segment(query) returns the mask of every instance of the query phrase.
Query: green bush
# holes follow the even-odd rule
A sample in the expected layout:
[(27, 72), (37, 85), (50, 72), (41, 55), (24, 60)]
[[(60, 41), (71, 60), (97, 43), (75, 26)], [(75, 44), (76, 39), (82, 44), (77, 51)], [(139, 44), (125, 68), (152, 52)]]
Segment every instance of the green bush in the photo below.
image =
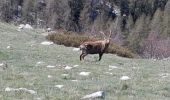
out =
[[(93, 38), (81, 35), (79, 35), (72, 33), (66, 32), (68, 33), (57, 33), (49, 34), (46, 38), (51, 41), (52, 41), (57, 44), (62, 45), (64, 45), (70, 47), (79, 47), (81, 43), (82, 43), (86, 41), (93, 41), (100, 40), (100, 38)], [(136, 55), (129, 50), (129, 49), (119, 46), (115, 44), (111, 43), (108, 49), (107, 49), (106, 53), (117, 54), (118, 56), (130, 58), (134, 58), (135, 56)]]

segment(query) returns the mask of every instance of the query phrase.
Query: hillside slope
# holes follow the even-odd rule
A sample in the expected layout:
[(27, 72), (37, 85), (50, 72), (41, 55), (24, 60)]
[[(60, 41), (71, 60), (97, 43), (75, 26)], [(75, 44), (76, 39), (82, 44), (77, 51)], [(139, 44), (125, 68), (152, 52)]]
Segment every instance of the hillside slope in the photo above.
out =
[[(75, 51), (70, 47), (66, 47), (53, 44), (51, 45), (43, 45), (41, 44), (45, 39), (40, 30), (25, 30), (25, 29), (18, 33), (16, 26), (0, 23), (0, 83), (0, 100), (17, 100), (21, 99), (28, 100), (78, 100), (87, 94), (89, 94), (100, 90), (105, 92), (105, 100), (168, 100), (170, 99), (170, 63), (168, 59), (161, 60), (159, 61), (155, 60), (135, 59), (130, 59), (124, 58), (109, 54), (105, 54), (100, 62), (96, 62), (98, 55), (90, 55), (86, 57), (85, 61), (79, 62), (79, 56), (80, 52)], [(127, 76), (131, 78), (126, 81), (120, 80), (121, 76)], [(78, 75), (82, 72), (90, 72), (88, 76), (84, 76)], [(1, 63), (6, 63), (8, 67), (1, 68), (3, 67)], [(26, 91), (26, 89), (33, 90), (31, 91)]]
[(145, 58), (156, 58), (160, 59), (165, 58), (170, 56), (170, 38), (169, 40), (170, 34), (170, 0), (49, 0), (6, 0), (2, 0), (0, 3), (0, 20), (5, 22), (19, 24), (24, 23), (24, 24), (28, 23), (35, 27), (43, 28), (62, 29), (75, 32), (82, 33), (93, 36), (98, 35), (99, 31), (109, 32), (110, 29), (113, 32), (112, 39), (115, 43), (126, 46), (131, 49)]

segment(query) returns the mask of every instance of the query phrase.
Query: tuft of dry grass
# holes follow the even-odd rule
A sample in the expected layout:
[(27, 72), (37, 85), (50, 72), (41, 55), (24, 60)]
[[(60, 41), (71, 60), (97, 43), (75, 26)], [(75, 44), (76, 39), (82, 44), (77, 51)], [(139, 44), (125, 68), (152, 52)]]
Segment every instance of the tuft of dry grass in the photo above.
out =
[[(81, 43), (85, 42), (86, 41), (93, 41), (100, 40), (100, 38), (92, 38), (87, 36), (75, 34), (75, 33), (66, 32), (58, 33), (57, 32), (55, 33), (49, 34), (46, 38), (51, 41), (52, 41), (57, 44), (60, 45), (64, 45), (70, 47), (79, 47)], [(128, 49), (121, 46), (117, 45), (113, 43), (112, 42), (106, 52), (106, 53), (117, 54), (118, 56), (130, 58), (134, 58), (135, 56), (135, 54), (133, 53)]]

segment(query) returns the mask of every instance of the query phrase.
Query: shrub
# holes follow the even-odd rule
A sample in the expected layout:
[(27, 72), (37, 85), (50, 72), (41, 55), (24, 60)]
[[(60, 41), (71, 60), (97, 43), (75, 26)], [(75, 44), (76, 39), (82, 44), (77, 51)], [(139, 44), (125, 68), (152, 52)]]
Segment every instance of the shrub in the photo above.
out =
[[(57, 44), (62, 45), (64, 45), (70, 47), (79, 47), (81, 43), (85, 42), (86, 41), (93, 41), (100, 40), (100, 38), (93, 38), (85, 36), (72, 33), (68, 32), (64, 33), (57, 33), (49, 34), (46, 38), (51, 41), (52, 41)], [(135, 56), (135, 54), (134, 54), (129, 50), (126, 48), (119, 46), (115, 44), (111, 43), (107, 51), (106, 52), (106, 53), (117, 54), (118, 56), (130, 58), (134, 58)]]

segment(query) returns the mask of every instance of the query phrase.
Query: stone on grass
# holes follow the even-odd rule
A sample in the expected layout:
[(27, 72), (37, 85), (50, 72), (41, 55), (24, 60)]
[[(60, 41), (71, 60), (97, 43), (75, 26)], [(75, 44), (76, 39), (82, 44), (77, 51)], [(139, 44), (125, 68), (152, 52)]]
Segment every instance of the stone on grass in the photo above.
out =
[(44, 64), (46, 62), (40, 61), (36, 63), (36, 66), (39, 66)]
[(70, 80), (73, 82), (78, 82), (78, 80)]
[(45, 41), (40, 43), (43, 45), (50, 45), (55, 44), (53, 42), (49, 41)]
[(68, 70), (72, 69), (72, 67), (68, 66), (67, 66), (63, 69)]
[(47, 65), (49, 66), (45, 66), (48, 68), (55, 68), (57, 66)]
[(20, 24), (18, 27), (17, 31), (21, 31), (21, 29), (33, 29), (33, 27), (29, 24), (27, 24), (23, 25), (25, 24)]
[(62, 76), (66, 76), (65, 77), (70, 75), (68, 74), (62, 74)]
[(169, 73), (163, 73), (159, 75), (163, 78), (165, 78), (169, 76)]
[(78, 67), (80, 65), (75, 65), (72, 67)]
[(37, 94), (37, 92), (33, 90), (30, 90), (26, 88), (14, 88), (6, 87), (5, 90), (6, 92), (10, 92), (14, 91), (12, 92), (22, 91), (35, 95), (33, 94)]
[(52, 78), (52, 76), (50, 75), (46, 76), (49, 78)]
[(10, 49), (11, 49), (11, 46), (8, 46), (5, 48)]
[(107, 72), (105, 73), (108, 74), (113, 75), (113, 73)]
[(80, 72), (79, 75), (84, 76), (88, 76), (91, 72)]
[(103, 91), (100, 91), (87, 95), (80, 99), (87, 99), (91, 100), (92, 99), (99, 98), (104, 99), (105, 97), (105, 93)]
[(60, 89), (65, 85), (55, 85), (55, 87)]
[(130, 79), (132, 79), (127, 76), (123, 76), (120, 78), (120, 80), (124, 80), (125, 81)]
[(115, 69), (119, 67), (115, 66), (109, 65), (110, 70), (111, 69)]
[(0, 69), (1, 67), (4, 71), (7, 67), (8, 69), (8, 67), (7, 63), (0, 63)]
[(33, 27), (29, 24), (25, 24), (24, 28), (27, 29), (33, 29)]

